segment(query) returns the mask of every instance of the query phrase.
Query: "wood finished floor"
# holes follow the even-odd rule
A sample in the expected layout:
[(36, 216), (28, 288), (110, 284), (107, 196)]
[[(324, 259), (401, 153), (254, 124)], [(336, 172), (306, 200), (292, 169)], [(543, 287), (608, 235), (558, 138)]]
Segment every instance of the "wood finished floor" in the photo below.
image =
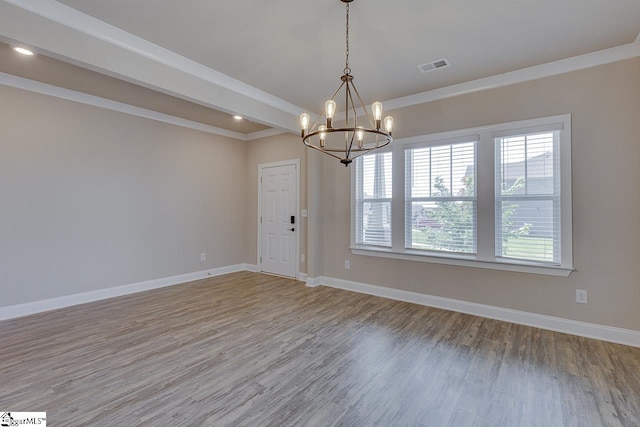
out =
[(306, 288), (301, 282), (244, 272), (21, 318), (0, 323), (0, 410), (23, 411), (46, 411), (50, 426), (237, 426), (340, 425), (345, 426), (640, 426), (640, 349), (327, 288)]

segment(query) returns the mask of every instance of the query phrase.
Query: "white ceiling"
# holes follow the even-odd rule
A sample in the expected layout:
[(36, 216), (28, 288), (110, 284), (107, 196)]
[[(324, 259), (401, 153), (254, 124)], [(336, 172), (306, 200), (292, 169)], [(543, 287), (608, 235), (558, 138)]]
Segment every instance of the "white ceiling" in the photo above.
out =
[[(625, 44), (633, 42), (640, 31), (640, 0), (394, 0), (358, 0), (351, 3), (351, 62), (357, 85), (366, 102), (391, 99)], [(344, 4), (337, 0), (270, 0), (215, 1), (207, 0), (60, 0), (65, 4), (306, 109), (316, 112), (338, 84), (344, 61)], [(450, 60), (452, 67), (425, 74), (419, 72), (417, 65), (444, 57)]]

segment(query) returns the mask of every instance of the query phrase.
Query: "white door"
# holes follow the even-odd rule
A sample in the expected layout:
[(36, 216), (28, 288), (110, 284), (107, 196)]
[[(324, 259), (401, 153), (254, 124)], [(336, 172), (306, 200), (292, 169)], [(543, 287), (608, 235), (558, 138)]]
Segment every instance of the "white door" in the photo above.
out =
[(261, 246), (260, 244), (261, 271), (296, 278), (297, 250), (296, 246), (298, 229), (297, 206), (297, 173), (295, 165), (278, 166), (261, 168), (261, 200), (260, 213), (261, 219), (260, 228)]

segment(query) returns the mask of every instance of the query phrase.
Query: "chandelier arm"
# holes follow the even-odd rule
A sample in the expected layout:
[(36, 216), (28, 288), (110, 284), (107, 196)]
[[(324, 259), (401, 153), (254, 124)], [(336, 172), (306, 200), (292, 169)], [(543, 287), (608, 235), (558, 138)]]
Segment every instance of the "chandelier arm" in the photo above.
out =
[(333, 154), (329, 151), (325, 150), (323, 150), (313, 145), (307, 144), (305, 141), (305, 144), (306, 146), (322, 153), (326, 154), (339, 160), (342, 160), (342, 158)]
[(371, 150), (359, 150), (355, 152), (359, 153), (354, 156), (350, 158), (352, 159), (350, 160), (354, 160), (366, 154), (366, 153)]
[[(346, 82), (345, 99), (345, 126), (350, 128), (349, 121), (349, 111), (350, 85), (349, 81)], [(351, 149), (353, 142), (353, 137), (349, 144), (349, 134), (345, 132), (345, 153), (347, 158), (349, 157), (349, 153)]]
[[(357, 128), (358, 122), (358, 118), (357, 112), (356, 105), (353, 98), (351, 90), (349, 92), (349, 96), (351, 104), (351, 107), (354, 114), (354, 127)], [(353, 89), (356, 90), (356, 95), (357, 93), (357, 91), (352, 82)]]
[(355, 132), (352, 132), (351, 134), (351, 138), (348, 149), (345, 153), (347, 155), (345, 156), (348, 160), (350, 157), (350, 155), (352, 151), (353, 143), (353, 142), (355, 138)]
[[(348, 100), (350, 100), (354, 115), (354, 124), (353, 128), (357, 129), (358, 127), (357, 113), (356, 108), (351, 91), (349, 85), (348, 87), (347, 93), (348, 97)], [(353, 142), (356, 134), (355, 130), (352, 134), (351, 140), (348, 151), (347, 152), (347, 157), (348, 159), (350, 155), (353, 147)], [(347, 102), (347, 109), (348, 111), (349, 102)], [(349, 126), (348, 121), (346, 124), (347, 128)], [(353, 86), (353, 83), (350, 85)]]
[(364, 112), (366, 116), (369, 121), (372, 128), (375, 128), (375, 124), (366, 107), (358, 91), (356, 86), (355, 86), (352, 81), (352, 85), (357, 97)]
[[(354, 116), (354, 125), (349, 127), (349, 98), (353, 103), (353, 99), (351, 96), (351, 85), (349, 81), (347, 81), (347, 88), (344, 95), (345, 97), (345, 105), (344, 110), (345, 122), (344, 124), (347, 128), (351, 127), (356, 128), (358, 118)], [(347, 131), (345, 134), (345, 146), (344, 150), (345, 152), (345, 156), (348, 160), (350, 152), (353, 147), (353, 140), (357, 134), (355, 132), (351, 132), (351, 141), (349, 141), (349, 134)]]
[(336, 96), (345, 84), (346, 83), (346, 79), (345, 81), (342, 81), (342, 82), (338, 88), (334, 93), (330, 99), (333, 100), (334, 100)]

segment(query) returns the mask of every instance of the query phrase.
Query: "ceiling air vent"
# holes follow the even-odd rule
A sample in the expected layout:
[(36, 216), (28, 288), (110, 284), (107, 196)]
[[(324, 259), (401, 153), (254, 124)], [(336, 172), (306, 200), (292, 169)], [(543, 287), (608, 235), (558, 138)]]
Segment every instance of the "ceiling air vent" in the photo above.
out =
[(443, 59), (424, 64), (418, 66), (419, 70), (423, 73), (425, 73), (433, 71), (441, 68), (445, 68), (450, 66), (448, 59), (444, 58)]

